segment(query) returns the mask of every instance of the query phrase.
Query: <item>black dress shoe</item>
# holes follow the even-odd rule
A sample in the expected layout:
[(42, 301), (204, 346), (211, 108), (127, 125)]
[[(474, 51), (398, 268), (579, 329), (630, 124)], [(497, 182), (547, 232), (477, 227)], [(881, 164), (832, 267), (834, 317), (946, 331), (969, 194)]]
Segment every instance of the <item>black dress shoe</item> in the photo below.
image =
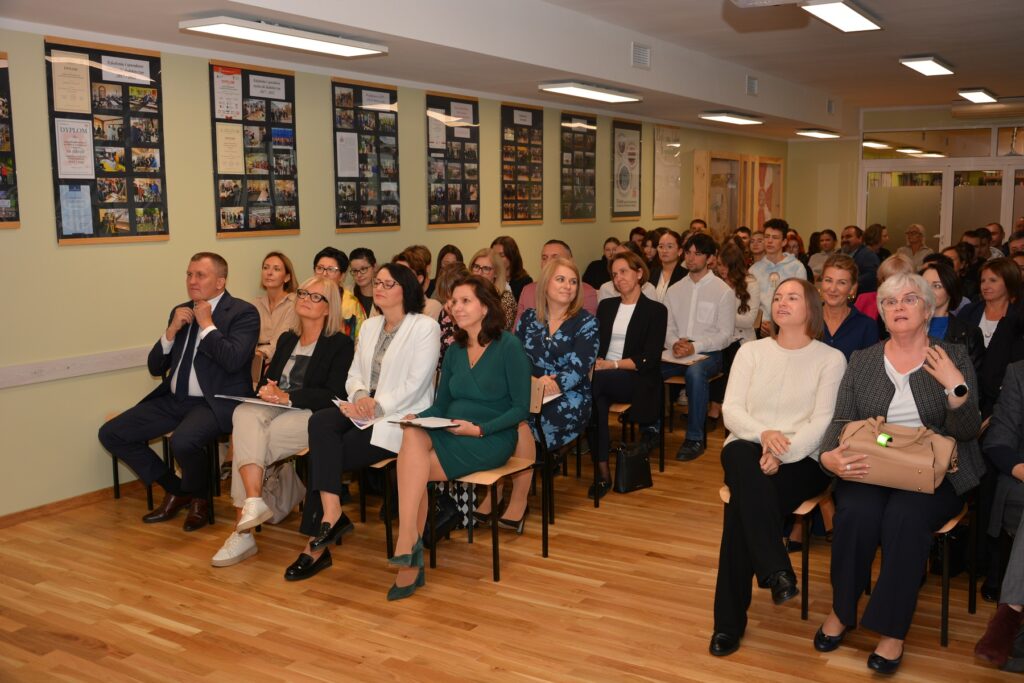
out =
[(332, 566), (332, 559), (329, 549), (325, 549), (318, 559), (314, 560), (312, 556), (305, 553), (301, 553), (295, 562), (292, 563), (285, 571), (284, 578), (289, 581), (297, 581), (310, 578), (325, 568)]
[(898, 669), (902, 660), (902, 653), (896, 659), (887, 659), (873, 652), (868, 658), (867, 663), (867, 667), (878, 673), (889, 675), (894, 674)]
[(596, 483), (591, 485), (588, 490), (588, 498), (594, 499), (596, 494), (598, 501), (605, 496), (611, 488), (611, 483), (607, 480), (598, 480)]
[(187, 495), (177, 495), (166, 493), (163, 502), (155, 509), (142, 517), (143, 523), (155, 523), (167, 521), (175, 517), (179, 511), (189, 505), (192, 501), (192, 497)]
[(980, 596), (987, 602), (997, 602), (1000, 591), (1000, 585), (994, 582), (990, 583), (987, 577), (980, 589)]
[(693, 440), (687, 439), (682, 443), (677, 451), (675, 458), (678, 461), (691, 461), (696, 459), (702, 455), (706, 449), (703, 440)]
[(184, 522), (183, 529), (187, 532), (191, 532), (199, 529), (205, 526), (209, 523), (209, 505), (208, 500), (205, 498), (193, 498), (189, 506), (188, 514)]
[(709, 647), (709, 651), (711, 655), (720, 657), (727, 656), (739, 650), (740, 638), (721, 632), (715, 632), (712, 637)]
[(322, 523), (319, 535), (310, 542), (310, 548), (315, 552), (332, 544), (340, 545), (344, 534), (354, 531), (354, 525), (344, 512), (341, 517), (335, 522), (333, 526), (326, 522)]
[(787, 571), (778, 571), (771, 575), (766, 582), (771, 591), (773, 601), (776, 605), (780, 605), (789, 600), (795, 597), (799, 594), (799, 590), (796, 584), (796, 577)]
[(524, 512), (520, 519), (514, 520), (503, 518), (498, 519), (497, 524), (500, 528), (514, 530), (519, 535), (523, 535), (526, 520), (529, 513), (529, 507), (524, 508)]
[(844, 629), (844, 631), (836, 636), (829, 636), (824, 633), (822, 627), (819, 627), (813, 639), (813, 643), (816, 650), (822, 652), (831, 652), (837, 649), (844, 639), (846, 634), (849, 629)]

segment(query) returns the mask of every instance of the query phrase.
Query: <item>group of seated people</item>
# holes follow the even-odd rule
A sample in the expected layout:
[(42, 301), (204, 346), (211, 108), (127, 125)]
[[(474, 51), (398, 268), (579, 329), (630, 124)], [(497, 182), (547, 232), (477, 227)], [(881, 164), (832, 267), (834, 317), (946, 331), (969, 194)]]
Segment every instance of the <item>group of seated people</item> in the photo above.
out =
[[(537, 282), (527, 274), (515, 239), (503, 235), (465, 261), (459, 248), (446, 244), (430, 278), (431, 252), (415, 244), (379, 265), (372, 250), (324, 248), (313, 259), (313, 275), (300, 283), (290, 258), (274, 250), (263, 259), (261, 285), (266, 294), (250, 304), (227, 293), (228, 263), (214, 252), (194, 254), (185, 275), (189, 301), (174, 308), (148, 359), (149, 371), (164, 380), (144, 401), (102, 425), (100, 443), (148, 484), (160, 484), (166, 497), (143, 521), (163, 523), (187, 508), (186, 532), (208, 523), (209, 442), (230, 433), (233, 444), (231, 496), (237, 510), (235, 528), (211, 561), (217, 568), (235, 565), (258, 552), (253, 530), (274, 516), (261, 494), (267, 468), (308, 448), (308, 481), (300, 531), (308, 540), (284, 578), (306, 580), (331, 565), (330, 547), (355, 528), (342, 507), (342, 475), (397, 456), (399, 532), (391, 563), (398, 569), (388, 600), (407, 598), (424, 585), (422, 534), (427, 517), (427, 485), (500, 466), (512, 455), (535, 458), (538, 442), (556, 450), (585, 434), (593, 457), (596, 477), (587, 495), (599, 499), (611, 490), (609, 412), (613, 403), (626, 403), (648, 449), (664, 427), (663, 381), (683, 375), (688, 428), (675, 458), (691, 461), (707, 450), (706, 434), (721, 418), (729, 434), (720, 457), (732, 498), (725, 508), (710, 650), (715, 656), (733, 653), (744, 635), (754, 576), (778, 605), (799, 594), (784, 539), (786, 518), (799, 503), (832, 488), (833, 609), (812, 640), (819, 651), (835, 650), (853, 625), (879, 545), (883, 565), (861, 623), (882, 636), (867, 665), (887, 674), (899, 667), (933, 533), (974, 496), (989, 536), (1016, 536), (1006, 573), (993, 552), (986, 583), (1000, 605), (977, 654), (1004, 664), (1023, 621), (1024, 545), (1019, 532), (1024, 504), (1024, 313), (1021, 304), (1024, 232), (1011, 234), (1008, 258), (961, 242), (950, 256), (922, 252), (923, 226), (909, 226), (906, 247), (881, 261), (856, 225), (843, 229), (840, 251), (832, 230), (815, 233), (811, 255), (783, 219), (771, 219), (757, 232), (741, 227), (718, 243), (699, 218), (686, 231), (634, 229), (627, 240), (606, 239), (603, 256), (580, 273), (567, 243), (554, 238), (543, 245)], [(926, 428), (957, 440), (958, 463), (932, 495), (860, 483), (871, 463), (838, 443), (845, 423), (878, 416), (893, 424)], [(533, 471), (514, 476), (508, 501), (482, 501), (481, 516), (522, 534)], [(528, 419), (532, 376), (554, 400), (543, 404), (539, 429)], [(168, 431), (180, 478), (147, 444)], [(446, 417), (453, 427), (432, 430), (401, 423), (416, 417)], [(253, 396), (253, 354), (260, 369), (255, 403), (226, 398)], [(965, 303), (965, 272), (977, 280), (976, 300)], [(875, 308), (863, 311), (865, 294)]]

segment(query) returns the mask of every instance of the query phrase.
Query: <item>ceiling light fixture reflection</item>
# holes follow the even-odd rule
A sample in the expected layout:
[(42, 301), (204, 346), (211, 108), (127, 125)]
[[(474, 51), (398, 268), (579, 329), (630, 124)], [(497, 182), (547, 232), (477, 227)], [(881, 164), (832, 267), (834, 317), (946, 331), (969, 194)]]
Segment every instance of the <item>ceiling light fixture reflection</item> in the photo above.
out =
[(379, 54), (385, 54), (389, 51), (386, 46), (358, 41), (331, 35), (311, 32), (263, 22), (250, 21), (229, 16), (218, 16), (207, 18), (179, 22), (179, 29), (279, 47), (343, 57), (355, 57)]
[(964, 88), (957, 91), (959, 96), (975, 104), (996, 103), (997, 99), (991, 92), (983, 88)]
[(840, 0), (811, 0), (801, 4), (801, 8), (823, 21), (844, 32), (854, 32), (878, 30), (882, 27), (870, 19), (851, 3)]
[(575, 82), (555, 82), (553, 83), (543, 83), (538, 86), (539, 90), (570, 96), (600, 101), (607, 103), (621, 103), (642, 101), (642, 96), (605, 87)]
[(903, 147), (896, 150), (899, 154), (900, 153), (911, 155), (922, 154), (923, 150), (917, 148), (909, 147)]
[(900, 63), (926, 76), (932, 76), (951, 75), (954, 73), (949, 65), (934, 56), (921, 56), (917, 57), (900, 58)]
[(887, 144), (883, 142), (871, 140), (864, 140), (861, 145), (866, 148), (877, 149), (891, 149), (891, 145)]
[(818, 129), (801, 129), (795, 131), (797, 135), (818, 139), (835, 139), (840, 137), (839, 133)]
[(699, 114), (699, 118), (706, 120), (735, 125), (757, 125), (764, 124), (762, 120), (748, 116), (731, 112), (704, 112)]
[(916, 155), (920, 158), (944, 158), (947, 156), (941, 153), (930, 151), (926, 152)]

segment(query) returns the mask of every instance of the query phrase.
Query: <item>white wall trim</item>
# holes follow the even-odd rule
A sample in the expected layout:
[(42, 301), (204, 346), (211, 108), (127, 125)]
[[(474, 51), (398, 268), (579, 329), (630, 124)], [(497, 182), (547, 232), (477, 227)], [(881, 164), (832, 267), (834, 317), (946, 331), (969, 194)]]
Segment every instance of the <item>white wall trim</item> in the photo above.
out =
[(0, 389), (36, 384), (40, 383), (145, 366), (150, 347), (146, 346), (79, 356), (0, 367)]

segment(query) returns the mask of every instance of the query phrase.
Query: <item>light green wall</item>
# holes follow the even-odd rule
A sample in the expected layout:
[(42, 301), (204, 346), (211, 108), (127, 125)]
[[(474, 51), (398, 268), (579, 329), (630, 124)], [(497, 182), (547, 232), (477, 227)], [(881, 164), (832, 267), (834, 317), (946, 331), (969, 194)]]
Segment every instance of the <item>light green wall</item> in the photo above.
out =
[[(499, 101), (480, 101), (482, 222), (478, 229), (426, 230), (426, 210), (424, 90), (399, 88), (400, 164), (403, 221), (401, 231), (335, 236), (333, 225), (334, 206), (329, 77), (299, 72), (296, 77), (297, 146), (302, 227), (301, 236), (215, 239), (207, 60), (164, 53), (162, 65), (168, 208), (171, 239), (166, 242), (58, 247), (55, 235), (43, 37), (0, 29), (0, 47), (9, 53), (22, 215), (22, 228), (0, 232), (0, 252), (8, 282), (18, 284), (3, 299), (0, 332), (0, 367), (152, 345), (163, 327), (169, 308), (185, 298), (182, 279), (189, 255), (199, 250), (216, 250), (231, 263), (230, 291), (246, 299), (257, 295), (260, 258), (271, 249), (284, 250), (307, 274), (313, 254), (328, 243), (348, 251), (357, 246), (371, 247), (384, 260), (411, 243), (424, 243), (435, 251), (449, 241), (468, 254), (505, 232), (515, 237), (524, 253), (527, 268), (535, 273), (542, 242), (557, 236), (571, 243), (582, 266), (599, 255), (606, 235), (625, 236), (635, 223), (653, 228), (653, 124), (643, 124), (642, 217), (634, 223), (610, 222), (610, 117), (598, 117), (597, 222), (562, 225), (559, 221), (559, 109), (545, 109), (545, 224), (502, 228), (500, 224)], [(138, 400), (155, 382), (142, 368), (0, 390), (5, 475), (0, 486), (0, 515), (110, 486), (109, 459), (96, 440), (96, 430), (108, 413), (121, 410)], [(690, 219), (693, 149), (706, 149), (786, 157), (786, 143), (683, 129), (681, 219), (657, 222), (677, 227)]]
[(844, 225), (855, 224), (857, 215), (857, 181), (860, 157), (860, 144), (858, 140), (793, 141), (789, 143), (788, 165), (786, 173), (786, 205), (785, 216), (791, 225), (807, 238), (812, 232), (831, 227), (838, 234)]

